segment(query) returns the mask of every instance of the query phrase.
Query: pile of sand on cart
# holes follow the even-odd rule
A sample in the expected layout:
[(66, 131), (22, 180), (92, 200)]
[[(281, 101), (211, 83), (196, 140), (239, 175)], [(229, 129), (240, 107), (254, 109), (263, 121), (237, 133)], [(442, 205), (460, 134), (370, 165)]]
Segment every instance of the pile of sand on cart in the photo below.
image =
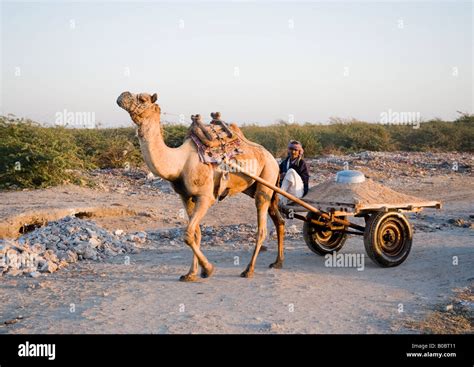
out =
[(358, 183), (340, 183), (330, 180), (317, 185), (310, 188), (308, 193), (303, 200), (310, 202), (333, 203), (342, 203), (358, 205), (397, 205), (422, 203), (426, 203), (427, 200), (397, 192), (388, 187), (374, 181), (366, 178), (364, 182)]

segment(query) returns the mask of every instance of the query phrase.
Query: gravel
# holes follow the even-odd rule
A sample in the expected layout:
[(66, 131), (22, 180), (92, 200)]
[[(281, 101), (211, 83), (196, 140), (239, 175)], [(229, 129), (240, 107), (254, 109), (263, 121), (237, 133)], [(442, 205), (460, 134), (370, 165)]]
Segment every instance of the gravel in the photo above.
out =
[(51, 222), (45, 226), (23, 235), (16, 240), (0, 240), (0, 274), (5, 274), (13, 276), (22, 275), (28, 275), (32, 277), (38, 277), (42, 273), (52, 273), (70, 264), (82, 260), (89, 260), (102, 261), (107, 258), (126, 253), (137, 253), (142, 248), (147, 247), (148, 238), (146, 232), (126, 233), (120, 229), (112, 233), (98, 226), (92, 222), (73, 217), (66, 217), (60, 220)]

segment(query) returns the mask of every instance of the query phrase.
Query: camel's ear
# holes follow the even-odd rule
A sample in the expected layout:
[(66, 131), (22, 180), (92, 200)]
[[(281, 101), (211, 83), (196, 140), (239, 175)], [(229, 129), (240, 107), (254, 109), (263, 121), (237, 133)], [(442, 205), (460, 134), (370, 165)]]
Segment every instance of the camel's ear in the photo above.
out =
[(154, 103), (156, 102), (157, 98), (157, 93), (154, 93), (151, 97), (151, 102)]

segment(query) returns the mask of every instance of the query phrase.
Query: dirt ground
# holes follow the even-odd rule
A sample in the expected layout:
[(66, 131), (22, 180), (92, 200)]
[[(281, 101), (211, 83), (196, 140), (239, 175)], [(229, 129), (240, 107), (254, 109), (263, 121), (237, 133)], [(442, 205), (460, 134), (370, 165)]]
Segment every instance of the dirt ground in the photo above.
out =
[[(287, 221), (286, 257), (283, 269), (268, 269), (276, 256), (276, 240), (271, 238), (266, 241), (268, 251), (260, 253), (254, 279), (245, 279), (238, 277), (250, 258), (254, 243), (250, 237), (248, 241), (232, 240), (232, 232), (238, 224), (255, 225), (255, 212), (253, 200), (243, 195), (227, 198), (212, 208), (203, 222), (204, 227), (213, 228), (227, 236), (205, 236), (202, 244), (204, 252), (217, 269), (212, 278), (192, 283), (180, 283), (177, 278), (188, 271), (192, 255), (181, 238), (153, 241), (151, 249), (112, 258), (105, 262), (81, 261), (57, 272), (37, 278), (4, 276), (0, 278), (0, 333), (369, 333), (472, 332), (472, 297), (467, 304), (470, 310), (456, 329), (456, 318), (448, 318), (449, 325), (441, 323), (436, 330), (425, 327), (435, 311), (443, 315), (454, 311), (449, 308), (458, 293), (472, 292), (474, 281), (474, 238), (473, 225), (474, 179), (471, 173), (440, 171), (428, 175), (386, 176), (361, 163), (363, 172), (402, 193), (443, 202), (443, 210), (427, 210), (419, 215), (409, 215), (415, 229), (412, 252), (404, 263), (394, 268), (379, 268), (365, 255), (364, 269), (326, 267), (324, 257), (315, 256), (306, 246), (301, 234), (302, 223), (297, 220)], [(69, 214), (86, 217), (108, 230), (147, 231), (152, 239), (154, 231), (165, 228), (179, 228), (185, 225), (181, 202), (164, 181), (148, 181), (143, 177), (117, 172), (97, 173), (98, 188), (65, 186), (42, 190), (31, 190), (0, 193), (0, 236), (8, 237), (17, 232), (32, 230), (31, 224), (54, 219)], [(365, 254), (362, 238), (352, 235), (340, 253)], [(335, 167), (313, 167), (312, 184), (334, 175)]]

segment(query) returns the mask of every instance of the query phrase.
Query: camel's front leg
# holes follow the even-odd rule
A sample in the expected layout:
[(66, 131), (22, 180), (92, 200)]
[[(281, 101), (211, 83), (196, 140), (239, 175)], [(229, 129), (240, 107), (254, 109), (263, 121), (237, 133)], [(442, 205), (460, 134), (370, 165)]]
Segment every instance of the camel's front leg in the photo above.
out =
[[(197, 280), (198, 266), (198, 260), (197, 256), (193, 252), (193, 260), (190, 269), (188, 273), (180, 277), (180, 281), (188, 282), (189, 281), (193, 281)], [(190, 219), (193, 213), (195, 207), (195, 203), (193, 202), (191, 197), (187, 197), (181, 196), (184, 205), (189, 219)], [(201, 230), (199, 225), (197, 225), (195, 233), (195, 242), (197, 247), (200, 248), (201, 238)]]
[(270, 201), (272, 193), (272, 191), (268, 189), (257, 189), (255, 199), (257, 208), (258, 226), (256, 244), (251, 260), (246, 269), (241, 273), (241, 277), (249, 278), (253, 276), (256, 260), (260, 250), (262, 244), (265, 239), (267, 230), (266, 226), (268, 209), (270, 205)]
[[(197, 197), (194, 206), (185, 235), (185, 243), (193, 249), (194, 257), (190, 272), (194, 274), (194, 269), (197, 274), (197, 266), (194, 259), (197, 258), (197, 261), (202, 268), (201, 277), (206, 278), (211, 276), (214, 271), (214, 267), (213, 266), (202, 253), (199, 247), (201, 236), (199, 225), (200, 222), (207, 212), (210, 206), (215, 202), (215, 198), (202, 196), (201, 197)], [(185, 275), (179, 279), (191, 281), (196, 279), (186, 279), (186, 275)]]

